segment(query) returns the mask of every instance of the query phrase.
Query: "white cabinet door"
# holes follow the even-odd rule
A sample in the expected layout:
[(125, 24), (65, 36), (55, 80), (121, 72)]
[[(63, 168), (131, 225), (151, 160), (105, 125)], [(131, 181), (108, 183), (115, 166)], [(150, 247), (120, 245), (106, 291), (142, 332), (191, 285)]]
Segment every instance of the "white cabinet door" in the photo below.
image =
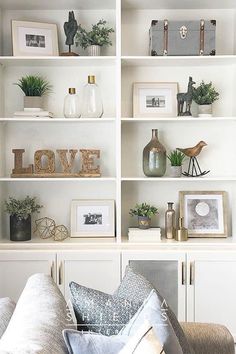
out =
[(236, 340), (236, 252), (227, 251), (223, 252), (212, 251), (212, 252), (197, 251), (188, 253), (188, 285), (187, 289), (188, 309), (188, 321), (216, 323), (223, 324), (230, 330)]
[(58, 253), (58, 282), (61, 290), (67, 301), (70, 297), (69, 290), (69, 282), (74, 281), (81, 285), (109, 293), (113, 293), (120, 283), (120, 251), (90, 251), (86, 250), (84, 251), (64, 251)]
[(186, 267), (185, 268), (186, 260), (186, 254), (183, 252), (173, 251), (161, 251), (122, 251), (122, 271), (124, 275), (126, 265), (129, 265), (148, 279), (162, 295), (175, 313), (180, 321), (186, 321), (185, 311), (186, 309)]
[(52, 252), (38, 251), (0, 251), (0, 297), (9, 297), (16, 301), (17, 301), (21, 293), (24, 288), (28, 278), (32, 275), (36, 273), (41, 273), (50, 274), (55, 280), (55, 273), (54, 269), (56, 265), (56, 254)]

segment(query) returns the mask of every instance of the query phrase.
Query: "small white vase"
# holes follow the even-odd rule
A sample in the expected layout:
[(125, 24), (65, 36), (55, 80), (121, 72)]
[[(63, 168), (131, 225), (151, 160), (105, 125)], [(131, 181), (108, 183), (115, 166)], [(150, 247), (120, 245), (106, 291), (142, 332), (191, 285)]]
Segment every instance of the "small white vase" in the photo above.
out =
[(31, 109), (43, 109), (43, 97), (39, 96), (24, 96), (24, 108)]
[(199, 105), (198, 108), (198, 117), (212, 117), (212, 104), (208, 104), (210, 105)]
[(87, 48), (88, 50), (88, 56), (100, 56), (101, 54), (101, 46), (97, 45), (92, 45)]
[(171, 166), (170, 169), (170, 173), (171, 177), (176, 178), (178, 178), (182, 176), (182, 166)]

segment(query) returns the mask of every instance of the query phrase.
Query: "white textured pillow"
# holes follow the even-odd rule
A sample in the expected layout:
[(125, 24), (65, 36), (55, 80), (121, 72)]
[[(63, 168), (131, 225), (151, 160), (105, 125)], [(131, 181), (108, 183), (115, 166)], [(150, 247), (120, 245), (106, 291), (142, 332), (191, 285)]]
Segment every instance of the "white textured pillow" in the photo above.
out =
[(15, 304), (10, 298), (0, 298), (0, 338), (1, 338), (7, 327), (14, 311), (16, 305)]
[(62, 335), (62, 330), (69, 327), (67, 319), (68, 317), (68, 312), (64, 298), (51, 277), (43, 274), (37, 274), (30, 277), (26, 285), (16, 306), (14, 313), (6, 330), (0, 341), (0, 353), (23, 354), (49, 354), (47, 353), (63, 354), (68, 353)]
[(132, 336), (128, 343), (125, 346), (119, 353), (120, 354), (145, 354), (143, 353), (150, 354), (165, 354), (163, 347), (159, 340), (156, 336), (152, 327), (148, 321), (145, 321), (143, 325), (137, 331), (134, 336)]

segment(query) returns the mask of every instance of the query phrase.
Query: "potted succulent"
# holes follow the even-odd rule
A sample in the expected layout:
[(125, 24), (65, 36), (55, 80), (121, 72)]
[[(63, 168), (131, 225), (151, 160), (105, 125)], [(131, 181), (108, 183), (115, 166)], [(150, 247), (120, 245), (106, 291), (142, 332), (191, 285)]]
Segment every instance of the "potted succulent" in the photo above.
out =
[(43, 77), (36, 75), (28, 75), (26, 76), (21, 78), (15, 85), (19, 86), (24, 93), (25, 94), (24, 101), (24, 108), (33, 109), (42, 109), (43, 107), (43, 96), (51, 92), (51, 87), (52, 87), (47, 80), (46, 81)]
[(138, 218), (138, 225), (140, 229), (149, 229), (151, 225), (151, 217), (158, 213), (158, 209), (154, 206), (152, 206), (146, 203), (141, 203), (143, 204), (136, 204), (133, 210), (131, 208), (129, 214), (132, 216), (137, 216)]
[(193, 93), (193, 99), (198, 105), (199, 112), (198, 116), (201, 117), (211, 117), (212, 115), (212, 103), (219, 99), (219, 94), (215, 89), (212, 83), (213, 82), (207, 83), (206, 84), (203, 80), (200, 85), (196, 88), (194, 88)]
[(91, 56), (99, 56), (101, 53), (101, 47), (104, 46), (112, 45), (112, 43), (110, 39), (110, 34), (114, 32), (114, 29), (106, 26), (107, 21), (103, 20), (99, 20), (96, 25), (92, 25), (92, 29), (90, 31), (86, 31), (80, 24), (78, 27), (78, 31), (76, 35), (76, 46), (80, 45), (83, 49), (87, 49), (88, 51), (88, 55)]
[(9, 201), (5, 201), (5, 211), (10, 214), (10, 241), (27, 241), (31, 239), (31, 214), (35, 213), (39, 213), (39, 211), (42, 206), (36, 203), (36, 198), (27, 196), (26, 198), (22, 199), (17, 199), (10, 197)]
[(185, 155), (181, 152), (177, 150), (173, 150), (167, 157), (169, 160), (171, 164), (170, 170), (171, 168), (170, 174), (171, 172), (171, 177), (177, 178), (175, 177), (181, 177), (182, 173), (182, 165), (185, 158)]

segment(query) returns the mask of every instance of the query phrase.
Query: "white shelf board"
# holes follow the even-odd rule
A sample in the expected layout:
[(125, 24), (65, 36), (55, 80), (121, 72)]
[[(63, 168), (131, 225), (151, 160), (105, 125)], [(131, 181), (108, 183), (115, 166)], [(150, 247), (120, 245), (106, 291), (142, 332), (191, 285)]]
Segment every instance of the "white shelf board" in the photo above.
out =
[(8, 123), (23, 122), (35, 122), (46, 123), (50, 122), (51, 123), (55, 122), (66, 123), (74, 123), (78, 124), (89, 123), (100, 123), (111, 122), (115, 122), (116, 118), (67, 118), (36, 118), (20, 117), (18, 118), (15, 117), (11, 118), (0, 118), (0, 122)]
[(116, 181), (116, 178), (114, 177), (106, 177), (86, 178), (18, 178), (4, 177), (0, 177), (0, 182), (53, 182), (51, 183), (60, 182), (77, 182), (81, 183), (86, 182), (103, 182)]
[(146, 1), (140, 0), (122, 0), (122, 8), (125, 9), (185, 9), (236, 9), (236, 4), (235, 0), (177, 0), (144, 0)]
[(138, 122), (150, 122), (167, 121), (184, 122), (188, 122), (188, 121), (192, 122), (205, 121), (203, 122), (210, 121), (214, 122), (219, 121), (232, 121), (236, 122), (236, 117), (164, 117), (160, 117), (156, 118), (121, 118), (121, 121), (124, 122), (129, 122), (133, 123)]
[(0, 0), (0, 8), (4, 9), (25, 10), (38, 10), (42, 9), (46, 10), (55, 9), (61, 10), (59, 9), (75, 10), (80, 9), (84, 10), (109, 9), (115, 9), (116, 4), (115, 0), (70, 0), (39, 0), (41, 1), (33, 0)]
[(182, 177), (178, 178), (166, 177), (123, 177), (122, 176), (121, 181), (126, 182), (183, 182), (181, 181), (188, 182), (202, 182), (221, 181), (236, 181), (236, 176), (230, 177), (221, 176), (217, 177), (208, 177), (204, 176), (206, 177)]
[(59, 56), (36, 56), (22, 57), (4, 56), (0, 56), (0, 65), (7, 66), (31, 66), (35, 67), (42, 66), (114, 66), (116, 61), (116, 56), (101, 56), (97, 57), (87, 56), (69, 57)]
[(236, 55), (218, 55), (214, 56), (157, 56), (121, 56), (122, 62), (122, 66), (185, 66), (183, 67), (190, 66), (214, 66), (231, 65), (236, 64)]

